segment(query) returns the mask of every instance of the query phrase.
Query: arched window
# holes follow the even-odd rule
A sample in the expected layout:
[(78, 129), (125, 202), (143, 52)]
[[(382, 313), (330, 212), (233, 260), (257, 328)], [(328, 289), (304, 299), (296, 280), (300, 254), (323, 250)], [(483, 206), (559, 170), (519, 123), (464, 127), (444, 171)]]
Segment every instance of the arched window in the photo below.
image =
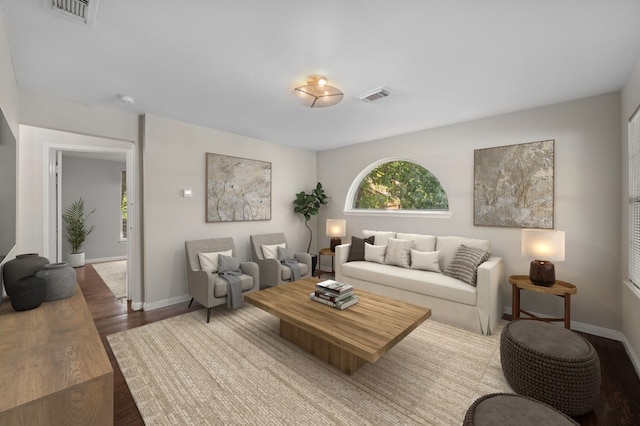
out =
[(439, 180), (428, 170), (419, 164), (408, 160), (388, 159), (373, 164), (363, 171), (353, 183), (347, 198), (345, 213), (377, 214), (424, 215), (443, 217), (449, 217), (449, 205), (447, 195)]

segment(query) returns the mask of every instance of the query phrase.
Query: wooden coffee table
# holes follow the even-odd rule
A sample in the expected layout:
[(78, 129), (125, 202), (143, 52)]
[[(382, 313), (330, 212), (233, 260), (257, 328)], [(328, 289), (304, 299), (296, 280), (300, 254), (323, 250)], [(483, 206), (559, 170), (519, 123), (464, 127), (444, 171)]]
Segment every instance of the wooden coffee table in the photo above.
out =
[(317, 278), (305, 278), (298, 281), (281, 285), (245, 295), (244, 300), (272, 314), (280, 319), (280, 336), (330, 364), (347, 374), (351, 374), (368, 362), (375, 362), (419, 325), (431, 316), (431, 310), (364, 291), (356, 290), (359, 299), (359, 303), (345, 310), (339, 310), (311, 300), (308, 295), (315, 289), (316, 282), (323, 281)]

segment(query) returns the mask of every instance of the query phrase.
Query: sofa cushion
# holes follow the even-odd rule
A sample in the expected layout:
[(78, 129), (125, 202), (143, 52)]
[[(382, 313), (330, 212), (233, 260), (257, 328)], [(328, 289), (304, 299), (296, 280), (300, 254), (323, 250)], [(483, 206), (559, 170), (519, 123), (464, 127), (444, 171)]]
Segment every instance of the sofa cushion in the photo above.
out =
[(463, 244), (468, 247), (479, 248), (491, 253), (491, 246), (489, 240), (476, 239), (453, 236), (438, 236), (436, 243), (436, 250), (440, 251), (440, 267), (441, 271), (445, 271), (453, 259), (458, 248)]
[(388, 247), (385, 245), (372, 245), (368, 243), (365, 243), (365, 261), (379, 263), (384, 263), (386, 248)]
[(436, 272), (399, 268), (395, 266), (366, 262), (350, 262), (342, 265), (342, 275), (355, 279), (376, 283), (390, 287), (415, 293), (428, 295), (472, 306), (476, 306), (476, 288), (466, 284), (459, 280)]
[(410, 253), (412, 245), (412, 241), (392, 238), (389, 238), (386, 252), (384, 262), (386, 264), (399, 266), (405, 268), (410, 268)]
[(411, 249), (411, 268), (416, 269), (437, 272), (441, 272), (439, 264), (440, 251), (427, 251), (427, 252)]
[[(226, 297), (228, 292), (228, 282), (221, 278), (216, 274), (214, 277), (214, 287), (213, 292), (214, 297)], [(249, 275), (243, 274), (239, 276), (241, 280), (241, 288), (243, 292), (251, 290), (254, 286), (253, 277)]]
[(199, 253), (198, 254), (200, 265), (200, 269), (203, 271), (214, 273), (218, 271), (219, 255), (232, 256), (232, 251), (230, 248), (229, 250), (217, 252)]
[(286, 248), (286, 243), (279, 243), (281, 244), (266, 245), (262, 245), (261, 248), (263, 255), (264, 259), (278, 259), (278, 247)]
[(475, 286), (477, 277), (477, 268), (480, 264), (489, 259), (490, 255), (487, 251), (478, 248), (468, 247), (463, 244), (458, 249), (452, 261), (444, 272), (444, 274), (454, 278), (456, 278), (470, 285)]
[(397, 233), (395, 238), (399, 239), (403, 239), (410, 240), (413, 242), (412, 248), (422, 252), (431, 252), (435, 251), (436, 243), (436, 236), (419, 234), (407, 233)]
[(370, 244), (374, 244), (374, 236), (371, 236), (365, 239), (359, 238), (352, 235), (351, 241), (351, 245), (348, 257), (347, 262), (356, 261), (364, 261), (365, 259), (364, 257), (365, 251), (364, 245), (366, 241)]
[[(281, 272), (281, 279), (284, 281), (289, 281), (291, 280), (292, 272), (291, 268), (283, 266), (280, 268)], [(298, 266), (300, 270), (300, 273), (302, 277), (306, 275), (309, 271), (309, 267), (306, 263), (298, 262)]]
[(366, 238), (374, 235), (374, 243), (372, 244), (379, 245), (388, 245), (388, 238), (396, 238), (396, 232), (384, 231), (380, 231), (364, 230), (362, 235)]

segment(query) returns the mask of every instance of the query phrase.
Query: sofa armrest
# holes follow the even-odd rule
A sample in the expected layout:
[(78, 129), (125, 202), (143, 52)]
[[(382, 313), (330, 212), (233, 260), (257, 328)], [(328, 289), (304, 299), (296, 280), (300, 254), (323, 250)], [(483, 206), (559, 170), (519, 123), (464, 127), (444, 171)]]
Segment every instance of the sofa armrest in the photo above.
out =
[(502, 257), (492, 257), (477, 267), (477, 301), (483, 334), (492, 334), (504, 311), (504, 305), (502, 293), (503, 267)]
[(212, 280), (209, 280), (211, 273), (199, 270), (192, 270), (187, 267), (187, 278), (189, 295), (199, 303), (206, 307), (210, 307), (213, 302), (213, 285)]
[(243, 273), (252, 277), (253, 278), (254, 286), (250, 291), (256, 291), (260, 289), (260, 285), (259, 268), (258, 264), (255, 262), (240, 262), (240, 268)]
[(337, 281), (342, 281), (343, 277), (341, 269), (343, 264), (347, 262), (349, 255), (351, 246), (350, 242), (346, 244), (342, 244), (335, 247), (334, 263), (335, 277)]
[(307, 274), (302, 277), (304, 277), (313, 275), (312, 266), (312, 259), (310, 254), (308, 253), (296, 253), (298, 254), (294, 254), (295, 259), (300, 263), (303, 263), (307, 265), (308, 269), (308, 270)]
[(280, 268), (280, 262), (276, 259), (253, 259), (258, 264), (259, 268), (259, 279), (261, 288), (270, 287), (278, 286), (281, 275)]

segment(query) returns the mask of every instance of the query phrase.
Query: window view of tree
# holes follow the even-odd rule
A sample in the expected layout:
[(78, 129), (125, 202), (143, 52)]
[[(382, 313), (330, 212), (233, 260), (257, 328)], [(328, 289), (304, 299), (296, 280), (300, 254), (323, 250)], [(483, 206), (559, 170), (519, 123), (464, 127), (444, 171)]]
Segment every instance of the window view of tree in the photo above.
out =
[(448, 210), (448, 200), (445, 192), (437, 178), (429, 171), (418, 164), (406, 161), (391, 161), (383, 164), (375, 168), (363, 179), (358, 188), (353, 208), (358, 209), (409, 210)]

